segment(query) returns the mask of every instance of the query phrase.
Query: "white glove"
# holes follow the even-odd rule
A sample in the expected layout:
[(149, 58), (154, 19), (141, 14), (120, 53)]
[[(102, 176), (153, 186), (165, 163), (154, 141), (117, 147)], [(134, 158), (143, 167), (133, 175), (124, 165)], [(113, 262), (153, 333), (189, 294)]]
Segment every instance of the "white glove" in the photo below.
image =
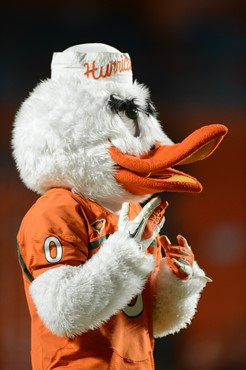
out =
[(138, 243), (141, 250), (143, 251), (149, 247), (152, 242), (158, 234), (163, 226), (165, 221), (165, 217), (163, 216), (158, 224), (154, 228), (152, 236), (145, 240), (142, 240), (142, 236), (148, 220), (152, 214), (154, 210), (161, 202), (161, 198), (157, 197), (151, 199), (143, 208), (134, 220), (129, 220), (128, 216), (130, 208), (130, 203), (127, 202), (123, 203), (120, 214), (118, 224), (118, 231), (128, 234), (132, 238)]

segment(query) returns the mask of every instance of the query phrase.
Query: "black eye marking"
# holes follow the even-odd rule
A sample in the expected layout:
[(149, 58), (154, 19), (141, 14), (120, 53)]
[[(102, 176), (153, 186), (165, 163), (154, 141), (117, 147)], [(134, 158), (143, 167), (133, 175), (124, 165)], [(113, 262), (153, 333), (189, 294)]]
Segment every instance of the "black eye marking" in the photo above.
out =
[(150, 100), (152, 99), (148, 99), (147, 101), (147, 105), (146, 112), (151, 115), (155, 117), (157, 116), (157, 111), (152, 101)]
[(112, 94), (111, 96), (110, 94), (110, 98), (108, 102), (110, 108), (112, 112), (118, 114), (118, 113), (126, 110), (127, 103), (125, 102), (127, 101), (114, 97), (116, 96)]
[(108, 103), (112, 113), (118, 114), (120, 112), (126, 112), (126, 114), (130, 119), (135, 120), (138, 118), (138, 112), (141, 112), (147, 115), (147, 116), (151, 115), (156, 116), (157, 112), (154, 105), (150, 99), (149, 98), (146, 102), (146, 106), (143, 108), (136, 104), (134, 98), (132, 99), (127, 99), (123, 100), (113, 94), (111, 94)]

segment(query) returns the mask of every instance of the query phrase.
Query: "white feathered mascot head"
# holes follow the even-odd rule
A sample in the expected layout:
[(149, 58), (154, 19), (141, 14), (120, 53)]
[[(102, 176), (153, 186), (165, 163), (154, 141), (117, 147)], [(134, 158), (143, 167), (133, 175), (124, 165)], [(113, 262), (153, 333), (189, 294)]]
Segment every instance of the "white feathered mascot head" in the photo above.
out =
[(156, 111), (150, 99), (149, 90), (144, 86), (133, 80), (130, 56), (104, 44), (85, 44), (72, 47), (60, 53), (55, 53), (53, 57), (51, 78), (40, 83), (21, 106), (15, 120), (12, 143), (14, 155), (21, 178), (28, 188), (41, 194), (53, 187), (62, 187), (69, 188), (85, 197), (113, 208), (125, 201), (142, 200), (153, 193), (165, 191), (201, 191), (201, 186), (196, 179), (171, 167), (176, 164), (183, 164), (202, 159), (212, 153), (226, 132), (225, 126), (219, 125), (210, 125), (196, 131), (179, 144), (174, 145), (163, 131), (156, 117)]

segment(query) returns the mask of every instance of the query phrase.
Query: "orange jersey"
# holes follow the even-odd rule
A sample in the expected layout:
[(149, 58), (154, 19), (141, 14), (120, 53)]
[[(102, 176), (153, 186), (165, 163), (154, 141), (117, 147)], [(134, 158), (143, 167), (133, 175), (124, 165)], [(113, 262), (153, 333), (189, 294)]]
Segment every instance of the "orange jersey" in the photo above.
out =
[[(118, 216), (94, 202), (73, 193), (69, 190), (59, 188), (55, 188), (42, 195), (24, 217), (17, 238), (19, 247), (19, 257), (23, 270), (25, 290), (32, 322), (32, 365), (34, 370), (64, 369), (105, 370), (111, 369), (118, 370), (136, 369), (147, 370), (153, 369), (153, 345), (151, 284), (149, 279), (141, 295), (132, 300), (126, 308), (120, 311), (99, 328), (79, 335), (74, 338), (58, 337), (45, 327), (39, 317), (29, 292), (30, 283), (40, 274), (49, 269), (58, 267), (65, 264), (75, 266), (83, 264), (97, 252), (105, 239), (117, 230)], [(154, 243), (148, 249), (148, 253), (154, 254), (158, 263), (161, 256), (160, 248)], [(139, 204), (131, 203), (129, 219), (134, 219), (141, 209)]]

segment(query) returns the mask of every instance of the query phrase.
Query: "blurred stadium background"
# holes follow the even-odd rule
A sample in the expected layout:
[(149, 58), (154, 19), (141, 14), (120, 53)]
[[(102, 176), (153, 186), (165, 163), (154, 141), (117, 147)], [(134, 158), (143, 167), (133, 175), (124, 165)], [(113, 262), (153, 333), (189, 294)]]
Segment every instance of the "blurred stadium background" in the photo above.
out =
[(187, 171), (197, 177), (205, 187), (201, 195), (183, 194), (166, 194), (170, 203), (164, 230), (173, 240), (178, 232), (187, 236), (200, 264), (214, 281), (205, 290), (200, 301), (198, 311), (191, 326), (177, 335), (167, 337), (156, 341), (155, 356), (157, 370), (237, 370), (246, 368), (246, 291), (245, 248), (246, 232), (245, 228), (246, 184), (245, 166), (246, 152), (245, 101), (245, 1), (235, 0), (194, 0), (165, 2), (161, 0), (142, 1), (138, 0), (48, 1), (24, 1), (1, 0), (0, 17), (1, 36), (0, 82), (0, 107), (1, 123), (0, 127), (1, 201), (1, 224), (0, 293), (0, 370), (29, 370), (30, 326), (22, 282), (21, 272), (17, 261), (15, 237), (22, 217), (38, 196), (26, 189), (19, 179), (12, 159), (10, 146), (11, 128), (16, 110), (40, 79), (49, 78), (52, 53), (80, 43), (93, 42), (107, 43), (131, 55), (135, 78), (149, 86), (165, 129), (174, 141), (179, 141), (198, 127), (211, 123), (225, 123), (229, 128), (229, 134), (212, 158), (189, 167)]

